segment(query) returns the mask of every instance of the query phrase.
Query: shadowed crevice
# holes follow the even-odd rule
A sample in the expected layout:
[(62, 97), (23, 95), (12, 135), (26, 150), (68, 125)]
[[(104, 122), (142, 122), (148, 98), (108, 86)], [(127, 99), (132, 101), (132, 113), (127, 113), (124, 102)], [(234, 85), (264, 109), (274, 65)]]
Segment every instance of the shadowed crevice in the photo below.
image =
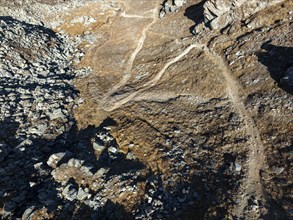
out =
[(204, 0), (194, 5), (188, 7), (185, 11), (184, 16), (186, 16), (186, 17), (194, 22), (194, 25), (189, 28), (190, 32), (190, 33), (194, 33), (194, 30), (197, 25), (203, 22), (204, 22), (204, 10), (203, 6), (206, 1), (207, 0)]
[(262, 44), (261, 49), (263, 49), (263, 51), (258, 53), (257, 54), (258, 59), (267, 69), (271, 77), (277, 84), (280, 88), (287, 92), (291, 94), (293, 94), (293, 47), (286, 47), (273, 45), (270, 41), (269, 41)]

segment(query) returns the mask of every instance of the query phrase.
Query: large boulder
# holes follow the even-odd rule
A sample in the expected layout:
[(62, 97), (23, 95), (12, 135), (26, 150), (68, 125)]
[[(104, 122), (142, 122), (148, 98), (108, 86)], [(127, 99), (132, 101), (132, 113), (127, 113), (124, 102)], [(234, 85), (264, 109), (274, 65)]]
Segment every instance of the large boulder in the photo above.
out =
[(268, 6), (276, 4), (281, 2), (284, 0), (209, 0), (204, 3), (203, 9), (204, 7), (204, 19), (205, 25), (213, 29), (219, 29), (224, 28), (228, 25), (233, 23), (233, 22), (242, 20), (263, 9)]
[(173, 13), (178, 11), (178, 9), (182, 7), (186, 2), (186, 0), (168, 0), (164, 2), (160, 11), (159, 17), (161, 18), (165, 16), (167, 14)]

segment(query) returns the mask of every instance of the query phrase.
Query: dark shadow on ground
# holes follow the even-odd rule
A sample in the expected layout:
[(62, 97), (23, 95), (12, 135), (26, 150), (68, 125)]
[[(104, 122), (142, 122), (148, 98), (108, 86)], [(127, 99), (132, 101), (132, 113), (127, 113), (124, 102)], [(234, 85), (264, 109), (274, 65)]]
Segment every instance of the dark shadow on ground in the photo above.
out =
[[(216, 170), (208, 165), (207, 159), (197, 159), (198, 165), (199, 163), (198, 171), (191, 175), (189, 182), (183, 177), (172, 186), (164, 187), (164, 176), (159, 172), (155, 174), (150, 169), (147, 175), (148, 177), (146, 181), (145, 192), (146, 195), (150, 195), (151, 191), (152, 198), (165, 201), (162, 205), (161, 209), (158, 209), (153, 216), (159, 216), (163, 213), (168, 213), (169, 215), (168, 219), (176, 220), (177, 219), (197, 220), (208, 219), (226, 219), (229, 210), (235, 203), (232, 198), (237, 191), (240, 184), (241, 174), (236, 174), (230, 171), (231, 164), (235, 163), (236, 156), (229, 154), (225, 154), (222, 165)], [(141, 213), (147, 212), (151, 207), (146, 198), (138, 207)]]
[(259, 62), (260, 62), (267, 67), (268, 72), (269, 72), (271, 77), (278, 85), (281, 88), (285, 91), (289, 93), (293, 94), (293, 47), (284, 47), (280, 46), (272, 45), (270, 41), (265, 43), (260, 47), (265, 51), (257, 53), (257, 55)]
[[(104, 127), (98, 127), (90, 126), (87, 128), (79, 131), (75, 125), (70, 131), (59, 136), (55, 140), (49, 141), (44, 139), (30, 138), (31, 145), (23, 145), (23, 148), (17, 146), (23, 141), (14, 136), (19, 124), (6, 120), (0, 124), (1, 137), (0, 142), (6, 144), (9, 151), (0, 163), (2, 168), (6, 170), (1, 170), (0, 189), (0, 204), (6, 212), (12, 212), (14, 217), (21, 217), (26, 209), (33, 206), (36, 209), (44, 207), (50, 212), (55, 213), (58, 209), (58, 205), (63, 205), (63, 210), (59, 214), (62, 219), (66, 219), (70, 216), (74, 216), (74, 202), (65, 200), (60, 197), (57, 188), (60, 187), (60, 183), (54, 181), (51, 175), (52, 168), (47, 165), (48, 158), (54, 153), (67, 152), (69, 156), (58, 164), (66, 163), (72, 158), (85, 161), (93, 167), (92, 172), (94, 173), (102, 167), (109, 170), (106, 175), (106, 179), (110, 179), (113, 175), (120, 175), (126, 173), (131, 173), (146, 167), (138, 161), (126, 159), (124, 154), (119, 153), (114, 156), (109, 153), (107, 146), (98, 159), (91, 144), (92, 140), (98, 132), (104, 132)], [(104, 207), (94, 210), (90, 207), (84, 207), (82, 209), (91, 210), (91, 216), (99, 216), (100, 219), (114, 219), (113, 216), (121, 216), (117, 219), (126, 219), (125, 216), (130, 216), (120, 205), (113, 203), (109, 200)], [(75, 180), (71, 179), (67, 182), (76, 185)], [(108, 146), (117, 146), (114, 141)], [(116, 213), (109, 211), (108, 207), (113, 211), (117, 211)], [(3, 196), (9, 192), (9, 197)], [(104, 121), (103, 125), (109, 123)], [(81, 216), (84, 214), (79, 210)], [(31, 183), (36, 183), (32, 187)]]
[[(124, 178), (131, 178), (131, 174), (138, 170), (145, 169), (145, 165), (136, 160), (127, 159), (124, 153), (114, 153), (109, 150), (109, 147), (120, 148), (114, 138), (107, 142), (96, 138), (98, 133), (102, 135), (108, 133), (107, 126), (115, 126), (116, 122), (108, 117), (99, 127), (92, 126), (79, 130), (74, 120), (71, 128), (51, 141), (42, 137), (21, 137), (15, 136), (20, 124), (9, 118), (0, 122), (0, 141), (8, 150), (5, 154), (1, 153), (3, 157), (0, 162), (0, 212), (2, 207), (7, 212), (11, 212), (11, 219), (21, 218), (24, 212), (29, 216), (31, 211), (27, 208), (32, 207), (31, 213), (44, 207), (51, 213), (55, 213), (57, 219), (133, 219), (133, 215), (126, 211), (124, 207), (109, 200), (103, 206), (94, 208), (75, 200), (69, 201), (59, 196), (58, 188), (62, 187), (60, 183), (55, 181), (51, 174), (52, 168), (46, 163), (53, 153), (67, 152), (69, 156), (60, 161), (58, 165), (66, 164), (72, 158), (83, 161), (91, 167), (90, 171), (95, 174), (101, 167), (108, 170), (105, 179), (109, 180), (115, 176), (125, 174)], [(200, 147), (208, 153), (204, 159), (197, 159), (198, 167), (195, 174), (192, 174), (190, 183), (183, 179), (173, 184), (168, 188), (164, 189), (163, 183), (165, 180), (163, 174), (150, 172), (145, 177), (131, 181), (135, 186), (138, 181), (146, 181), (145, 193), (150, 193), (153, 198), (166, 202), (161, 210), (157, 211), (157, 216), (165, 212), (174, 216), (173, 219), (224, 219), (228, 209), (220, 205), (235, 205), (231, 197), (238, 188), (242, 173), (236, 174), (231, 171), (230, 166), (234, 164), (236, 156), (228, 154), (223, 155), (222, 162), (218, 168), (209, 165), (209, 160), (213, 155), (213, 148), (202, 143)], [(203, 2), (186, 9), (186, 16), (197, 24), (202, 18), (202, 8)], [(63, 87), (50, 86), (51, 91), (64, 89), (64, 96), (78, 92), (69, 85)], [(146, 200), (141, 203), (137, 202), (137, 208), (143, 213), (152, 209)], [(93, 146), (93, 140), (105, 147), (97, 158)], [(28, 27), (28, 31), (45, 28), (39, 26), (32, 26), (23, 23)], [(12, 84), (11, 89), (16, 88), (20, 82), (15, 80)], [(23, 89), (33, 90), (38, 85), (34, 84)], [(75, 180), (71, 178), (67, 181), (77, 188)], [(5, 84), (7, 78), (0, 78), (0, 83)], [(49, 30), (43, 30), (49, 32), (55, 38), (54, 33)], [(191, 190), (187, 193), (182, 191), (186, 188)], [(62, 79), (65, 75), (60, 75), (58, 79)], [(13, 19), (6, 16), (6, 20)], [(269, 56), (265, 53), (264, 59)], [(0, 91), (0, 95), (6, 95)]]
[(8, 24), (13, 24), (11, 25), (20, 24), (25, 28), (26, 33), (41, 32), (42, 32), (46, 33), (52, 37), (52, 39), (56, 40), (60, 40), (57, 35), (54, 31), (50, 29), (40, 25), (35, 25), (31, 24), (21, 21), (17, 20), (10, 16), (0, 16), (0, 20), (2, 20), (6, 22)]
[(193, 21), (195, 24), (189, 28), (190, 32), (190, 33), (194, 33), (194, 28), (200, 23), (204, 21), (204, 11), (203, 6), (206, 1), (207, 0), (204, 0), (200, 2), (187, 8), (186, 9), (184, 15), (185, 16), (189, 19)]
[[(115, 125), (115, 121), (108, 118), (99, 126), (92, 126), (79, 130), (69, 106), (68, 110), (69, 114), (65, 121), (57, 119), (51, 120), (46, 116), (32, 123), (26, 112), (21, 115), (24, 119), (21, 125), (15, 113), (19, 107), (15, 107), (19, 103), (27, 99), (19, 90), (26, 90), (26, 94), (33, 94), (30, 98), (34, 101), (35, 90), (45, 88), (39, 96), (46, 102), (46, 93), (55, 94), (60, 94), (64, 99), (63, 106), (56, 106), (62, 110), (67, 103), (64, 103), (67, 97), (77, 97), (78, 92), (69, 81), (75, 77), (74, 71), (68, 66), (64, 66), (63, 73), (59, 71), (57, 63), (39, 49), (45, 50), (53, 45), (56, 49), (55, 54), (62, 54), (64, 42), (55, 32), (42, 26), (25, 23), (12, 18), (0, 16), (0, 22), (1, 26), (0, 35), (1, 46), (5, 44), (14, 49), (29, 63), (34, 62), (32, 54), (46, 61), (49, 72), (45, 77), (36, 73), (32, 76), (36, 80), (32, 82), (12, 77), (15, 63), (11, 61), (7, 72), (12, 73), (11, 77), (1, 73), (0, 77), (1, 117), (4, 117), (4, 110), (10, 114), (0, 121), (0, 219), (28, 218), (35, 210), (44, 210), (43, 217), (46, 218), (46, 214), (54, 213), (56, 218), (61, 215), (60, 219), (72, 219), (80, 205), (78, 200), (70, 201), (60, 196), (61, 183), (55, 181), (52, 175), (53, 169), (47, 163), (51, 155), (57, 153), (66, 153), (63, 160), (59, 162), (57, 166), (66, 163), (71, 159), (82, 160), (91, 167), (90, 171), (94, 173), (102, 167), (109, 171), (106, 178), (123, 174), (127, 177), (137, 170), (145, 168), (143, 164), (135, 160), (128, 160), (123, 153), (110, 153), (109, 147), (119, 148), (114, 138), (107, 143), (99, 140), (105, 148), (98, 158), (93, 147), (93, 140), (98, 139), (96, 134), (108, 135), (107, 127)], [(96, 213), (103, 219), (111, 219), (116, 213), (104, 212), (108, 208), (113, 211), (119, 210), (122, 220), (127, 214), (122, 207), (109, 201), (100, 209), (87, 208)], [(25, 33), (29, 43), (30, 36), (46, 36), (44, 45), (31, 44), (31, 48), (24, 48), (18, 41), (20, 33)], [(30, 128), (38, 125), (38, 123), (45, 123), (48, 127), (52, 125), (52, 129), (48, 129), (43, 132), (33, 133), (28, 132)], [(3, 30), (10, 27), (12, 37), (4, 39)], [(65, 185), (69, 183), (78, 189), (77, 183), (72, 177)], [(33, 108), (27, 107), (26, 111), (38, 114)], [(51, 80), (59, 81), (58, 86), (47, 81)], [(1, 67), (6, 69), (5, 58), (3, 58), (4, 66), (1, 59)], [(11, 95), (15, 97), (14, 101), (6, 101)], [(63, 127), (63, 133), (55, 131)], [(84, 214), (80, 212), (79, 220)], [(61, 63), (67, 65), (66, 60)], [(19, 29), (24, 32), (17, 32)]]
[(161, 6), (165, 6), (165, 4), (169, 1), (167, 0), (163, 0), (163, 3), (162, 1)]
[(109, 199), (103, 207), (96, 210), (92, 209), (85, 205), (81, 206), (77, 213), (74, 213), (71, 219), (76, 220), (80, 220), (81, 215), (83, 219), (90, 219), (97, 220), (95, 219), (104, 220), (131, 220), (135, 218), (128, 212), (125, 209), (122, 205), (115, 203), (110, 200)]

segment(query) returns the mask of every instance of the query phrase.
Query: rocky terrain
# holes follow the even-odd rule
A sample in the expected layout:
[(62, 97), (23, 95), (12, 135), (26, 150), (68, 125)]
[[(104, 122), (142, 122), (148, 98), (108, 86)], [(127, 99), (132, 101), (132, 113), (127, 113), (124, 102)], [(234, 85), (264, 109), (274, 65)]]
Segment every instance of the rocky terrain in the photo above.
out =
[(1, 0), (0, 8), (0, 219), (232, 219), (293, 219), (292, 193), (293, 135), (293, 2), (289, 0), (205, 0), (62, 0)]

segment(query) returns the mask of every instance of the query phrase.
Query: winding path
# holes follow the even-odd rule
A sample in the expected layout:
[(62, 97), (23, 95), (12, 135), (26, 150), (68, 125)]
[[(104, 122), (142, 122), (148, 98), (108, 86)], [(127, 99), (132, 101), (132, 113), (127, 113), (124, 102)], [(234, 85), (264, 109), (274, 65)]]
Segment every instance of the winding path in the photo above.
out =
[[(242, 88), (234, 77), (231, 71), (222, 56), (206, 45), (194, 43), (188, 46), (178, 55), (166, 63), (162, 69), (150, 80), (129, 94), (125, 94), (119, 97), (113, 95), (128, 82), (132, 75), (132, 71), (133, 65), (137, 56), (142, 49), (151, 27), (157, 22), (158, 16), (157, 1), (151, 16), (145, 16), (130, 14), (126, 14), (127, 8), (125, 4), (125, 9), (120, 15), (121, 17), (137, 19), (152, 19), (152, 21), (144, 27), (140, 36), (136, 43), (136, 46), (129, 59), (126, 65), (126, 73), (122, 78), (110, 91), (106, 93), (104, 97), (101, 101), (101, 108), (107, 112), (111, 112), (120, 108), (127, 103), (139, 100), (146, 100), (150, 99), (151, 93), (144, 93), (149, 89), (157, 85), (164, 75), (169, 67), (173, 65), (182, 59), (194, 49), (198, 49), (204, 51), (209, 58), (217, 65), (226, 83), (226, 93), (229, 99), (229, 100), (241, 117), (244, 123), (247, 135), (249, 136), (248, 149), (249, 150), (247, 164), (247, 174), (243, 184), (243, 190), (240, 190), (241, 195), (239, 195), (241, 202), (235, 205), (233, 212), (236, 216), (241, 216), (244, 212), (250, 197), (253, 196), (259, 201), (265, 202), (265, 198), (261, 183), (260, 171), (263, 169), (265, 163), (264, 148), (260, 133), (252, 117), (241, 99), (241, 92)], [(173, 94), (173, 97), (178, 97), (182, 94)], [(166, 94), (166, 95), (166, 100), (172, 98)]]
[(242, 215), (247, 204), (248, 199), (253, 195), (258, 201), (262, 201), (265, 199), (261, 184), (260, 174), (260, 170), (262, 170), (264, 165), (264, 147), (262, 142), (260, 133), (254, 121), (241, 99), (240, 93), (241, 87), (234, 77), (223, 58), (213, 50), (202, 44), (191, 44), (181, 53), (167, 63), (150, 81), (146, 83), (137, 90), (133, 92), (125, 98), (115, 102), (110, 108), (103, 109), (110, 112), (119, 108), (129, 102), (137, 100), (145, 100), (149, 99), (150, 94), (143, 94), (143, 92), (155, 86), (163, 76), (168, 68), (180, 60), (185, 56), (193, 49), (202, 49), (217, 65), (226, 82), (227, 94), (231, 103), (244, 121), (246, 131), (249, 137), (249, 153), (247, 163), (247, 176), (243, 184), (244, 188), (243, 196), (240, 204), (236, 205), (233, 212), (238, 216)]
[(105, 94), (104, 98), (101, 100), (102, 106), (109, 99), (111, 95), (118, 91), (118, 89), (125, 85), (131, 77), (132, 67), (133, 69), (133, 64), (138, 54), (141, 50), (143, 47), (145, 40), (147, 36), (147, 33), (152, 26), (154, 24), (155, 24), (158, 18), (158, 13), (157, 4), (155, 4), (155, 6), (153, 10), (152, 17), (147, 17), (136, 15), (129, 15), (125, 14), (126, 9), (127, 11), (127, 6), (125, 10), (125, 11), (121, 13), (122, 18), (123, 17), (132, 18), (139, 18), (141, 19), (152, 18), (152, 22), (151, 22), (142, 30), (142, 34), (138, 41), (137, 40), (137, 44), (136, 48), (131, 55), (130, 58), (127, 63), (126, 74), (124, 74), (121, 81), (117, 84), (109, 91)]
[(245, 208), (248, 204), (247, 203), (250, 196), (254, 196), (258, 201), (262, 201), (264, 203), (265, 198), (261, 183), (260, 172), (263, 168), (265, 163), (264, 148), (260, 133), (253, 119), (248, 111), (245, 106), (240, 97), (239, 91), (241, 87), (237, 81), (234, 78), (231, 71), (222, 57), (212, 50), (210, 49), (206, 49), (207, 54), (214, 60), (221, 70), (222, 75), (226, 78), (227, 93), (231, 102), (238, 112), (242, 118), (245, 124), (246, 131), (250, 139), (249, 142), (249, 151), (247, 163), (247, 168), (248, 172), (245, 180), (243, 184), (244, 186), (244, 193), (240, 204), (235, 206), (234, 210), (234, 214), (238, 216), (242, 215)]
[(141, 86), (141, 88), (135, 91), (131, 94), (125, 98), (119, 101), (115, 102), (115, 104), (110, 107), (105, 109), (107, 111), (112, 111), (119, 108), (125, 104), (129, 102), (134, 100), (135, 97), (151, 87), (155, 86), (162, 77), (167, 69), (172, 65), (177, 62), (190, 52), (193, 48), (202, 48), (203, 45), (197, 45), (193, 44), (188, 47), (181, 53), (177, 56), (171, 60), (164, 66), (162, 70), (158, 72), (155, 77), (148, 82)]

